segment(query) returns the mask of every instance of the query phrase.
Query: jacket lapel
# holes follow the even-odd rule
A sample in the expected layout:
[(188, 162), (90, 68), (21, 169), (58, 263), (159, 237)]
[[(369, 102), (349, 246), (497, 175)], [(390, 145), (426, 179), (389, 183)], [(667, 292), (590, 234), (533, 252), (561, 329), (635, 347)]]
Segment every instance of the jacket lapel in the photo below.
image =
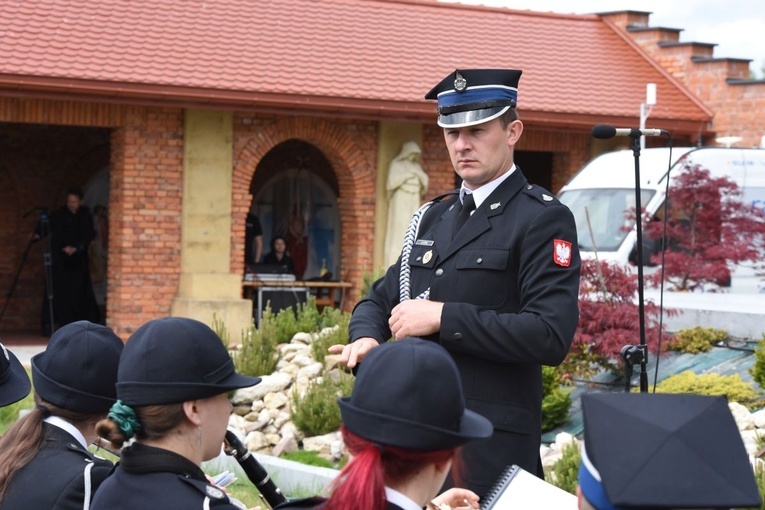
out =
[(452, 232), (453, 225), (459, 212), (459, 201), (456, 201), (455, 206), (442, 213), (441, 221), (434, 227), (434, 236), (442, 261), (450, 257), (462, 248), (487, 231), (491, 229), (489, 218), (501, 214), (512, 198), (525, 187), (528, 183), (517, 165), (516, 170), (479, 206), (452, 240)]

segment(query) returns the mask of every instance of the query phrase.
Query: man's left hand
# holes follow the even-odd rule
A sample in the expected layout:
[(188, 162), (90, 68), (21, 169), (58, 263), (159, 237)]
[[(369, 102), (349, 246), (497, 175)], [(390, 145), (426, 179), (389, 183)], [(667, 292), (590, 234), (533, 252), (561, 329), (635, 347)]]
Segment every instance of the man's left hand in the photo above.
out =
[(420, 299), (411, 299), (402, 302), (393, 308), (389, 321), (389, 326), (396, 340), (411, 336), (418, 336), (418, 337), (430, 335), (439, 331), (440, 326), (443, 303)]

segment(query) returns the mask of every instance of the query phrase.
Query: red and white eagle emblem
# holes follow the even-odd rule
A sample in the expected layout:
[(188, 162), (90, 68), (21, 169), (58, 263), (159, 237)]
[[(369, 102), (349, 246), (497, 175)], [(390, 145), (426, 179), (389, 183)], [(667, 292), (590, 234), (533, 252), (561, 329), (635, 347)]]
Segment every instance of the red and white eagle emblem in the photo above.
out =
[(554, 241), (553, 258), (554, 262), (559, 265), (565, 267), (569, 267), (571, 262), (572, 246), (570, 242), (563, 240), (555, 239)]

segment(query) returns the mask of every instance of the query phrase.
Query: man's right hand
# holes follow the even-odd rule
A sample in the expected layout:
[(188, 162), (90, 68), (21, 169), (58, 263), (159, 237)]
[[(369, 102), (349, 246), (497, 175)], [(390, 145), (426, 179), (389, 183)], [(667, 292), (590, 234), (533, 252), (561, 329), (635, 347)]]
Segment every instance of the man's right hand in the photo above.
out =
[(329, 347), (328, 351), (333, 354), (341, 353), (341, 358), (340, 362), (345, 364), (350, 369), (355, 367), (365, 356), (371, 349), (378, 346), (380, 344), (376, 340), (370, 337), (362, 337), (351, 343), (346, 345), (339, 344)]

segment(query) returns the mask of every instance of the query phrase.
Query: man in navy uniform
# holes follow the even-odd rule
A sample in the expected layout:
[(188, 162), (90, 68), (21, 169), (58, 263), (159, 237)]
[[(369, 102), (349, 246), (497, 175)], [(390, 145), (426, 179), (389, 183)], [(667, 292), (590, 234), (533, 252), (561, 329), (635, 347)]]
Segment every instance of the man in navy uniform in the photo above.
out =
[(493, 437), (464, 446), (465, 486), (483, 496), (508, 464), (516, 464), (543, 477), (539, 452), (541, 433), (542, 365), (557, 365), (565, 359), (578, 321), (579, 256), (573, 214), (546, 190), (529, 183), (513, 160), (513, 150), (524, 129), (515, 108), (520, 70), (459, 70), (451, 73), (425, 96), (438, 101), (438, 118), (455, 171), (463, 180), (461, 189), (434, 201), (425, 212), (416, 213), (400, 258), (355, 307), (349, 327), (350, 344), (332, 347), (330, 352), (342, 352), (342, 359), (351, 369), (373, 348), (391, 338), (417, 336), (439, 343), (449, 351), (459, 368), (468, 408), (489, 418), (494, 427)]

